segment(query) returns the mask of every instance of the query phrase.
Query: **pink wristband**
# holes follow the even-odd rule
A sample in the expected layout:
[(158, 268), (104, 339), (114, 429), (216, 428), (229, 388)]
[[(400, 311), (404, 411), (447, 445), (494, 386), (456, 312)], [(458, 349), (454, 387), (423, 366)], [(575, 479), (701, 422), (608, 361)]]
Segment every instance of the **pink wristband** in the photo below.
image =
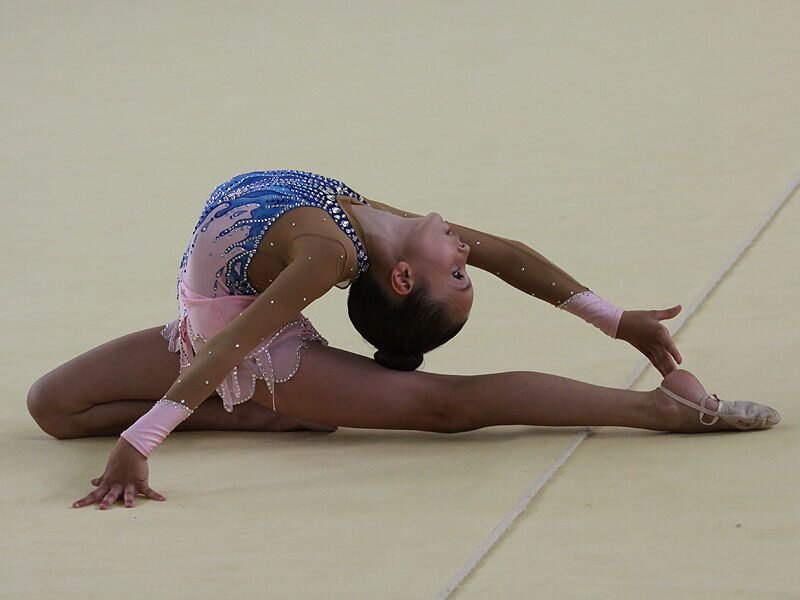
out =
[(580, 317), (587, 322), (597, 327), (612, 338), (616, 338), (617, 331), (619, 322), (624, 311), (589, 290), (573, 296), (557, 307)]
[(191, 415), (194, 411), (186, 405), (162, 397), (152, 408), (120, 435), (147, 458), (153, 451), (169, 434), (179, 424)]

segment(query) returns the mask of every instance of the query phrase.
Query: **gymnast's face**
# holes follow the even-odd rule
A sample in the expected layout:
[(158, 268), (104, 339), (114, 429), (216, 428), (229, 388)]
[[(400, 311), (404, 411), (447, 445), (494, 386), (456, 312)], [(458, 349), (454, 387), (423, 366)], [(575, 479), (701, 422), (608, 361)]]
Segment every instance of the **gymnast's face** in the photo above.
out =
[(471, 248), (465, 243), (461, 242), (457, 235), (444, 220), (439, 213), (432, 212), (426, 216), (408, 220), (415, 222), (409, 229), (403, 244), (407, 261), (398, 261), (391, 273), (391, 286), (395, 292), (404, 295), (410, 292), (422, 277), (427, 281), (433, 298), (450, 306), (453, 312), (453, 318), (460, 321), (467, 319), (473, 303), (474, 293), (471, 280), (466, 269), (467, 257)]

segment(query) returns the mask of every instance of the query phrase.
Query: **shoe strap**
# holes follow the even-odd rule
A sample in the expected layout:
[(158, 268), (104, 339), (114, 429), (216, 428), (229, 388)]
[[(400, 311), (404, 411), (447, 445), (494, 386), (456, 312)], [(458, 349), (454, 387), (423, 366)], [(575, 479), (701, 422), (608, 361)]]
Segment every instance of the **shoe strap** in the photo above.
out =
[[(705, 403), (707, 399), (711, 398), (710, 394), (701, 400), (700, 404), (694, 403), (674, 393), (663, 386), (659, 386), (659, 389), (678, 402), (690, 407), (700, 412), (699, 419), (700, 422), (705, 425), (713, 425), (718, 421), (719, 417), (718, 411), (714, 411), (705, 407)], [(714, 417), (710, 422), (704, 421), (703, 418), (704, 414), (710, 415)]]
[[(715, 415), (713, 419), (709, 422), (703, 421), (703, 414), (700, 415), (699, 419), (702, 424), (707, 425), (712, 425), (718, 421), (719, 417), (719, 408), (721, 405), (721, 401), (717, 398), (718, 403), (718, 407), (717, 411), (710, 410), (705, 408), (705, 402), (713, 396), (708, 395), (701, 401), (704, 409), (708, 411), (704, 414)], [(716, 399), (716, 394), (714, 396)]]

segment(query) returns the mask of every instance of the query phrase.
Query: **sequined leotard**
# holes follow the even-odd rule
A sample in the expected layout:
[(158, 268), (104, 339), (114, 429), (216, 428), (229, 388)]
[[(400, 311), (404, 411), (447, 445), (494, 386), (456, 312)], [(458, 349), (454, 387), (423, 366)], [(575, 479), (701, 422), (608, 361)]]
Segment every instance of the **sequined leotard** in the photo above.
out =
[[(343, 277), (336, 287), (345, 287), (369, 267), (367, 254), (356, 229), (339, 203), (343, 197), (362, 204), (367, 201), (341, 181), (308, 172), (293, 170), (253, 171), (236, 176), (215, 188), (206, 202), (180, 262), (177, 285), (179, 317), (165, 326), (162, 335), (169, 340), (169, 349), (181, 355), (181, 371), (187, 367), (200, 349), (235, 316), (244, 310), (275, 277), (288, 259), (292, 241), (285, 235), (277, 237), (261, 250), (262, 260), (254, 260), (265, 236), (282, 215), (304, 207), (314, 207), (328, 212), (330, 224), (338, 225), (337, 236), (318, 219), (318, 210), (297, 213), (292, 219), (304, 235), (326, 242), (335, 241), (341, 251), (338, 261)], [(299, 311), (295, 317), (256, 348), (216, 388), (227, 411), (252, 397), (256, 379), (265, 379), (274, 397), (274, 383), (286, 381), (299, 369), (301, 350), (312, 341), (328, 343)], [(350, 239), (350, 245), (342, 245), (342, 233)], [(353, 264), (349, 271), (345, 273), (346, 264)], [(324, 251), (330, 252), (329, 242)]]
[[(340, 181), (309, 172), (293, 170), (255, 171), (237, 176), (217, 187), (208, 198), (181, 260), (178, 275), (178, 318), (168, 323), (162, 331), (171, 351), (181, 353), (181, 375), (172, 389), (185, 398), (203, 399), (215, 390), (221, 397), (226, 410), (253, 397), (256, 379), (264, 379), (270, 390), (275, 411), (275, 384), (289, 380), (299, 369), (302, 350), (312, 342), (329, 343), (300, 311), (332, 287), (345, 288), (369, 268), (368, 250), (364, 245), (363, 229), (352, 206), (358, 204), (410, 218), (421, 216), (364, 197)], [(520, 242), (451, 223), (452, 230), (471, 247), (467, 263), (497, 276), (513, 287), (561, 308), (574, 297), (590, 290), (530, 247)], [(250, 317), (246, 327), (232, 323), (251, 304), (260, 302), (259, 318)], [(199, 351), (213, 340), (217, 353), (213, 358)], [(248, 336), (253, 339), (249, 353), (237, 342)], [(183, 372), (200, 354), (201, 364), (189, 374)]]
[[(314, 206), (328, 211), (332, 219), (352, 241), (356, 247), (359, 266), (358, 275), (369, 267), (365, 250), (353, 227), (337, 201), (337, 196), (347, 196), (364, 203), (364, 198), (340, 181), (308, 172), (293, 170), (276, 170), (272, 171), (257, 171), (239, 175), (220, 185), (212, 192), (195, 226), (193, 237), (182, 256), (179, 278), (186, 277), (189, 271), (201, 276), (191, 275), (192, 289), (213, 298), (219, 295), (253, 295), (259, 292), (248, 279), (248, 267), (264, 235), (281, 215), (300, 206)], [(211, 247), (202, 246), (201, 239), (211, 241)], [(206, 276), (214, 272), (213, 280)]]

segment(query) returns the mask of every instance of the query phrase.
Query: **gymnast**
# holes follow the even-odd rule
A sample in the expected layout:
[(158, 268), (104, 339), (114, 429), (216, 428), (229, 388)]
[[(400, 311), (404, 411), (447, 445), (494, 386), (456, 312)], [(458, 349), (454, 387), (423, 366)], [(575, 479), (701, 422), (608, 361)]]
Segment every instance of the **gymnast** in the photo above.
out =
[[(161, 501), (166, 498), (148, 486), (148, 457), (172, 430), (333, 431), (339, 426), (453, 433), (497, 425), (582, 426), (622, 426), (674, 432), (768, 429), (781, 420), (776, 410), (754, 402), (722, 400), (707, 393), (697, 377), (675, 365), (683, 360), (663, 321), (677, 316), (682, 306), (661, 310), (624, 310), (617, 308), (523, 243), (449, 222), (435, 212), (422, 216), (364, 197), (339, 180), (299, 170), (245, 172), (218, 186), (208, 198), (181, 259), (177, 280), (178, 317), (166, 324), (125, 335), (79, 355), (36, 380), (26, 398), (30, 414), (44, 431), (57, 438), (119, 435), (102, 475), (90, 481), (95, 489), (71, 505), (76, 508), (97, 503), (105, 510), (119, 500), (131, 508), (137, 495)], [(580, 317), (613, 338), (624, 340), (643, 353), (664, 377), (659, 387), (649, 391), (615, 389), (530, 370), (464, 376), (419, 372), (424, 355), (454, 337), (466, 323), (475, 293), (466, 265), (485, 270), (527, 294)], [(333, 287), (348, 288), (347, 310), (354, 327), (376, 349), (373, 359), (330, 346), (301, 311)]]

